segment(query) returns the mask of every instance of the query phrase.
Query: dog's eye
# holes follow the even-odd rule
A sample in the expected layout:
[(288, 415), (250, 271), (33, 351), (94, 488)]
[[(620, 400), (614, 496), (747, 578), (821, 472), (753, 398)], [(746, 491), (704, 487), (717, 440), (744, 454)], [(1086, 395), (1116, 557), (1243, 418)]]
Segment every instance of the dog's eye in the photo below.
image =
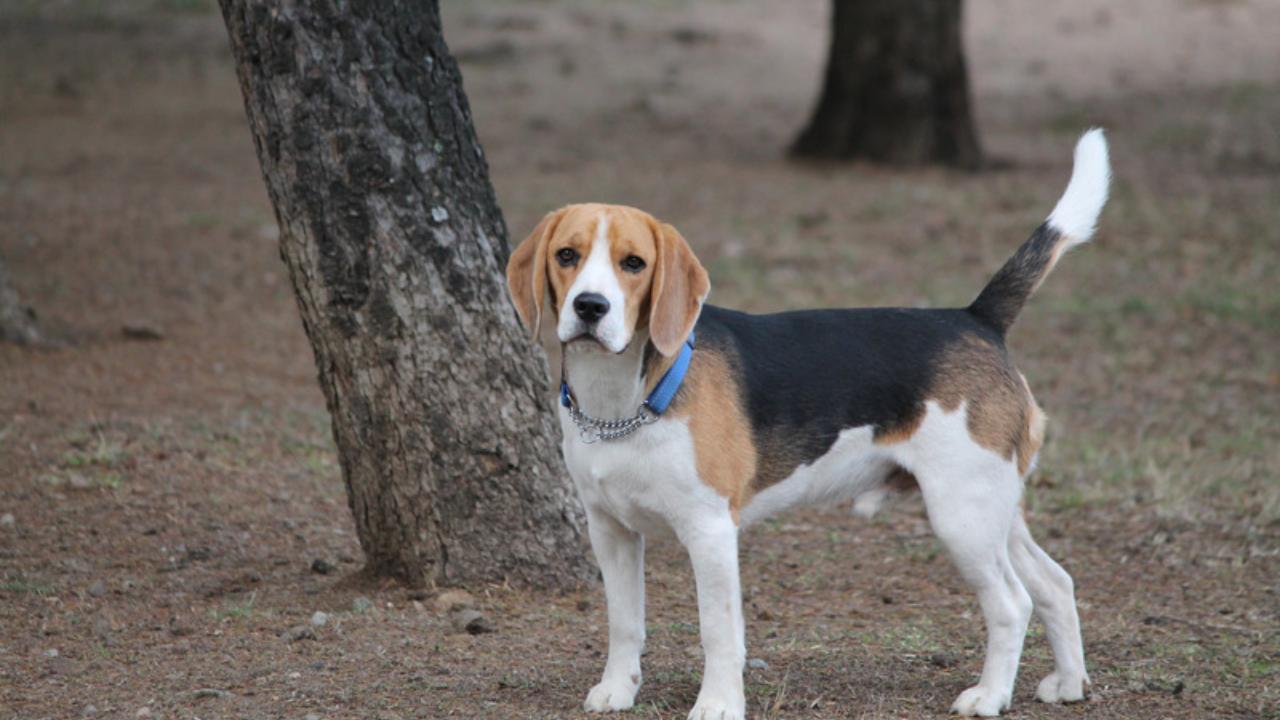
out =
[(566, 267), (576, 264), (579, 256), (576, 250), (567, 247), (559, 250), (556, 254), (556, 258), (560, 265)]
[(645, 261), (641, 258), (635, 255), (630, 255), (623, 259), (621, 266), (625, 271), (633, 273), (638, 273), (646, 267)]

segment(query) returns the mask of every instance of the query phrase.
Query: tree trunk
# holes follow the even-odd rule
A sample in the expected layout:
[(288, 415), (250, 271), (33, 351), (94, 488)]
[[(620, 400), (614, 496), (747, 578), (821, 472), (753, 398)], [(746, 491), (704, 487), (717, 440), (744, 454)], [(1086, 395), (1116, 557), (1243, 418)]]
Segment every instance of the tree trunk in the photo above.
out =
[(265, 0), (220, 0), (261, 166), (281, 231), (279, 244), (291, 277), (332, 420), (342, 471), (369, 571), (408, 582), (455, 585), (508, 581), (540, 587), (571, 587), (595, 575), (584, 555), (583, 521), (560, 460), (543, 359), (522, 329), (505, 293), (504, 267), (510, 247), (464, 94), (460, 73), (444, 42), (437, 3)]
[(23, 306), (18, 295), (12, 287), (3, 256), (0, 254), (0, 341), (24, 345), (40, 345), (43, 339), (35, 324), (33, 315), (29, 308)]
[(961, 37), (962, 0), (833, 0), (832, 37), (821, 98), (809, 124), (792, 146), (792, 154), (801, 158), (864, 159), (896, 165), (940, 164), (969, 169), (981, 167), (982, 157), (970, 107), (968, 82)]

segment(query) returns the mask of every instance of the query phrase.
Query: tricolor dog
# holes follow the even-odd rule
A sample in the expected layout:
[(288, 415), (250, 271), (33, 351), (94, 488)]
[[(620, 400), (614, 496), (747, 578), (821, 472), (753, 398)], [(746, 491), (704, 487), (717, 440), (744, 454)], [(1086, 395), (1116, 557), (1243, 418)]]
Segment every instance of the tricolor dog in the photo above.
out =
[(1096, 129), (1078, 142), (1072, 176), (1059, 204), (966, 309), (832, 309), (753, 315), (704, 304), (710, 286), (707, 273), (676, 229), (632, 208), (595, 204), (573, 205), (547, 215), (510, 257), (507, 282), (520, 317), (545, 345), (557, 378), (564, 456), (587, 513), (590, 537), (605, 583), (610, 645), (602, 679), (585, 697), (587, 711), (629, 709), (641, 684), (641, 653), (645, 638), (643, 557), (645, 537), (674, 535), (688, 551), (695, 574), (705, 668), (692, 719), (744, 718), (745, 641), (738, 564), (738, 532), (754, 522), (795, 505), (852, 501), (856, 510), (872, 510), (890, 491), (919, 486), (936, 535), (979, 600), (987, 628), (986, 660), (978, 683), (960, 694), (950, 710), (963, 715), (995, 716), (1009, 707), (1021, 651), (1032, 612), (1043, 621), (1056, 665), (1035, 692), (1041, 702), (1081, 701), (1089, 687), (1071, 577), (1031, 538), (1021, 510), (1022, 487), (1044, 437), (1045, 418), (1005, 348), (1005, 336), (1025, 302), (1066, 250), (1089, 239), (1107, 196), (1110, 174), (1106, 141)]

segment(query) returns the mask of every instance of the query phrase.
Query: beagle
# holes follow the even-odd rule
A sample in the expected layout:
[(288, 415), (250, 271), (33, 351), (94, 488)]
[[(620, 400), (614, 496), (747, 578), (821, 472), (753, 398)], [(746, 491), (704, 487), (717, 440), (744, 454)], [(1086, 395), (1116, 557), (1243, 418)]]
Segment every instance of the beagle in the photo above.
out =
[(643, 557), (645, 537), (674, 535), (688, 551), (695, 575), (705, 670), (691, 719), (743, 718), (745, 646), (737, 545), (741, 528), (795, 505), (852, 501), (855, 511), (869, 515), (892, 492), (919, 486), (935, 533), (978, 598), (987, 626), (987, 652), (979, 683), (960, 694), (950, 710), (961, 715), (994, 716), (1009, 708), (1025, 632), (1033, 612), (1043, 621), (1056, 665), (1035, 692), (1044, 703), (1082, 701), (1089, 688), (1072, 578), (1031, 539), (1021, 508), (1024, 479), (1034, 466), (1047, 421), (1005, 348), (1004, 338), (1025, 302), (1067, 249), (1089, 240), (1106, 199), (1110, 178), (1107, 144), (1096, 128), (1078, 142), (1071, 181), (1055, 209), (966, 309), (832, 309), (753, 315), (704, 304), (710, 287), (707, 273), (677, 230), (634, 208), (595, 204), (573, 205), (548, 214), (511, 255), (506, 276), (519, 317), (545, 345), (553, 368), (559, 367), (559, 399), (564, 457), (589, 519), (589, 535), (605, 583), (610, 645), (602, 678), (584, 700), (589, 712), (630, 708), (641, 685), (640, 659), (645, 638)]

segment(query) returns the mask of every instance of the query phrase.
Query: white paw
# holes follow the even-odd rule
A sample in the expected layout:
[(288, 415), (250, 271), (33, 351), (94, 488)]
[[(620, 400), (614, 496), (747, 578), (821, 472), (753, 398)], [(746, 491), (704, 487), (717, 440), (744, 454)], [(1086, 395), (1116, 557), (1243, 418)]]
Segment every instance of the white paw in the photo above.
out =
[(1086, 697), (1089, 685), (1088, 677), (1072, 675), (1062, 676), (1056, 671), (1045, 677), (1039, 684), (1035, 696), (1037, 700), (1046, 703), (1069, 703), (1083, 701)]
[(996, 717), (1011, 706), (1011, 694), (1007, 692), (996, 692), (979, 685), (965, 690), (952, 705), (950, 713), (965, 716)]
[(604, 681), (592, 688), (588, 694), (584, 704), (584, 709), (590, 712), (604, 712), (624, 710), (633, 707), (635, 696), (639, 688), (639, 681), (633, 682), (627, 681), (619, 682)]
[(719, 700), (704, 700), (700, 698), (688, 716), (688, 720), (745, 720), (745, 699), (741, 700), (735, 703)]

